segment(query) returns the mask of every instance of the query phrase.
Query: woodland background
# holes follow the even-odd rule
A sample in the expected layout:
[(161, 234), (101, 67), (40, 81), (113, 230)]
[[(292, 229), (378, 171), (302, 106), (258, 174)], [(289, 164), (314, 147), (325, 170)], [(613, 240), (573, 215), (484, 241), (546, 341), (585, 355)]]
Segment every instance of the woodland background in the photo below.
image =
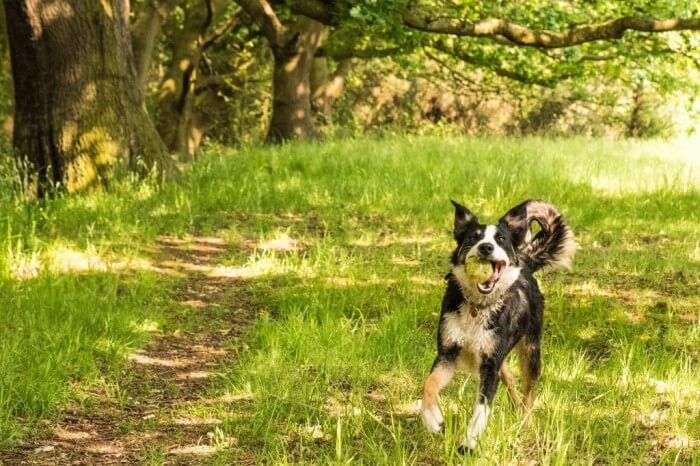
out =
[(318, 137), (435, 131), (477, 135), (570, 135), (663, 138), (694, 133), (698, 115), (699, 58), (698, 3), (690, 1), (588, 2), (511, 1), (489, 2), (430, 1), (414, 4), (403, 0), (319, 1), (138, 0), (134, 1), (6, 1), (2, 37), (0, 117), (4, 120), (2, 138), (5, 158), (9, 158), (13, 131), (15, 157), (20, 163), (26, 194), (40, 197), (51, 186), (72, 192), (105, 186), (115, 170), (147, 171), (156, 165), (167, 174), (174, 170), (172, 153), (179, 162), (191, 160), (204, 142), (233, 146)]

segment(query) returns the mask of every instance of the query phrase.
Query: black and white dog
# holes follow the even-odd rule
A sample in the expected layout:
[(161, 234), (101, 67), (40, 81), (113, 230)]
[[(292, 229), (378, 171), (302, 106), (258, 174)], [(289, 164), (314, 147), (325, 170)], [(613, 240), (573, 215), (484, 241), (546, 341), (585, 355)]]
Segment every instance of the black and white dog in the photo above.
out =
[[(533, 400), (533, 390), (540, 373), (540, 340), (543, 322), (544, 299), (533, 274), (546, 265), (570, 266), (576, 247), (572, 231), (554, 206), (543, 201), (528, 200), (511, 209), (494, 225), (481, 224), (467, 208), (455, 202), (454, 235), (457, 245), (451, 257), (452, 268), (446, 277), (447, 287), (443, 298), (438, 333), (438, 353), (424, 387), (420, 413), (428, 430), (435, 433), (441, 429), (443, 418), (437, 403), (439, 391), (449, 383), (457, 369), (466, 370), (479, 375), (479, 386), (474, 409), (465, 437), (460, 448), (463, 452), (476, 448), (478, 438), (485, 428), (499, 381), (503, 380), (515, 405), (522, 408), (523, 403), (505, 359), (513, 347), (517, 348), (523, 377), (525, 398), (524, 409), (530, 410)], [(491, 273), (484, 281), (478, 282), (464, 268), (468, 260), (490, 261)], [(540, 230), (532, 237), (532, 222), (539, 224)]]

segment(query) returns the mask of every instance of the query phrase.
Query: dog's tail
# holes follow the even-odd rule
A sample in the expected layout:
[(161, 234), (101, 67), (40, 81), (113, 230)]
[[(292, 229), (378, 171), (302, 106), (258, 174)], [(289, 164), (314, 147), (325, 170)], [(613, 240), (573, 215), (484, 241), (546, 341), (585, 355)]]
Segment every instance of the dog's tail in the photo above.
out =
[[(519, 255), (520, 259), (527, 263), (533, 272), (538, 270), (548, 265), (570, 268), (577, 247), (573, 232), (557, 209), (551, 204), (538, 200), (528, 200), (511, 209), (501, 220), (507, 224), (513, 234), (515, 246), (521, 248)], [(540, 226), (540, 231), (532, 238), (531, 226), (534, 221)]]

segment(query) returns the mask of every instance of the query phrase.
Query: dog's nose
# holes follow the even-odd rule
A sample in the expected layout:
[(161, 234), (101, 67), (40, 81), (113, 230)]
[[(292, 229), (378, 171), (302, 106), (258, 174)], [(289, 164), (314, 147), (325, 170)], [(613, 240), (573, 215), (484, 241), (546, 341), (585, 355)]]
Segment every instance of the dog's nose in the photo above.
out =
[(491, 243), (483, 243), (479, 245), (478, 249), (480, 253), (484, 255), (488, 255), (492, 253), (494, 249), (494, 245)]

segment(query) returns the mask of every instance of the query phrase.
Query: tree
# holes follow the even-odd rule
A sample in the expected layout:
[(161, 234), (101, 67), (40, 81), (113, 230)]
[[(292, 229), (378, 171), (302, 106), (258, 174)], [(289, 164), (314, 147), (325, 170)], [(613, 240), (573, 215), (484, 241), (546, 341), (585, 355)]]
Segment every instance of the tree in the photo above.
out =
[(239, 54), (246, 48), (247, 22), (239, 21), (244, 11), (230, 0), (152, 0), (139, 4), (135, 12), (132, 33), (137, 69), (142, 88), (155, 91), (151, 101), (158, 131), (169, 150), (181, 160), (189, 160), (194, 157), (203, 139), (212, 127), (224, 121), (235, 113), (235, 91), (240, 77), (251, 70), (234, 70)]
[(352, 58), (344, 58), (339, 60), (337, 65), (332, 72), (329, 69), (328, 58), (324, 56), (316, 56), (313, 61), (310, 73), (311, 97), (311, 105), (313, 110), (325, 120), (329, 120), (334, 102), (342, 95), (345, 85), (345, 81), (352, 67)]
[(171, 61), (159, 86), (157, 128), (168, 148), (186, 159), (192, 157), (198, 148), (203, 133), (201, 115), (196, 111), (193, 97), (199, 75), (199, 66), (206, 48), (228, 28), (232, 26), (239, 16), (240, 11), (229, 15), (226, 22), (218, 28), (213, 27), (226, 11), (229, 0), (211, 0), (204, 2), (196, 0), (183, 3), (184, 19), (181, 29), (174, 34)]
[(671, 94), (678, 91), (696, 93), (697, 84), (679, 81), (676, 76), (698, 66), (700, 58), (697, 54), (698, 36), (694, 31), (700, 30), (700, 10), (696, 1), (654, 2), (634, 1), (619, 3), (608, 2), (580, 3), (572, 2), (553, 4), (544, 8), (537, 2), (506, 2), (447, 4), (440, 1), (406, 2), (400, 1), (395, 4), (401, 21), (405, 26), (419, 33), (423, 47), (440, 55), (447, 65), (459, 63), (525, 84), (553, 88), (564, 82), (571, 100), (592, 100), (591, 90), (604, 85), (616, 88), (615, 98), (607, 100), (607, 105), (619, 106), (621, 101), (635, 100), (641, 82), (648, 92)]
[(151, 0), (145, 2), (143, 6), (136, 14), (131, 29), (133, 52), (138, 84), (141, 90), (145, 91), (153, 56), (157, 41), (162, 29), (162, 25), (180, 0)]
[(167, 175), (174, 170), (174, 165), (146, 110), (134, 66), (129, 28), (129, 0), (114, 0), (97, 2), (93, 0), (4, 0), (5, 5), (15, 93), (15, 119), (13, 141), (15, 153), (23, 172), (26, 194), (31, 197), (44, 197), (55, 189), (74, 192), (105, 186), (120, 167), (131, 170), (157, 170)]
[[(325, 35), (327, 29), (323, 23), (307, 16), (292, 15), (285, 24), (280, 20), (278, 15), (267, 0), (236, 0), (254, 20), (261, 29), (271, 48), (274, 63), (273, 72), (273, 100), (272, 115), (266, 139), (270, 142), (278, 142), (293, 139), (314, 138), (317, 134), (311, 118), (311, 103), (310, 72), (313, 58)], [(321, 15), (325, 15), (325, 9), (321, 3)], [(315, 2), (308, 3), (313, 7)]]
[[(421, 45), (434, 48), (463, 62), (524, 83), (551, 87), (560, 80), (585, 76), (586, 66), (628, 59), (628, 65), (644, 66), (643, 55), (665, 55), (673, 61), (672, 54), (684, 55), (681, 50), (659, 46), (658, 33), (700, 30), (700, 18), (691, 15), (700, 13), (696, 3), (683, 1), (663, 4), (635, 1), (618, 4), (610, 2), (583, 4), (572, 2), (549, 5), (544, 9), (536, 2), (464, 2), (458, 6), (447, 6), (441, 2), (407, 3), (401, 0), (395, 3), (401, 23), (414, 31), (421, 31)], [(687, 15), (687, 18), (673, 18), (677, 15)], [(670, 19), (654, 19), (665, 15)]]

